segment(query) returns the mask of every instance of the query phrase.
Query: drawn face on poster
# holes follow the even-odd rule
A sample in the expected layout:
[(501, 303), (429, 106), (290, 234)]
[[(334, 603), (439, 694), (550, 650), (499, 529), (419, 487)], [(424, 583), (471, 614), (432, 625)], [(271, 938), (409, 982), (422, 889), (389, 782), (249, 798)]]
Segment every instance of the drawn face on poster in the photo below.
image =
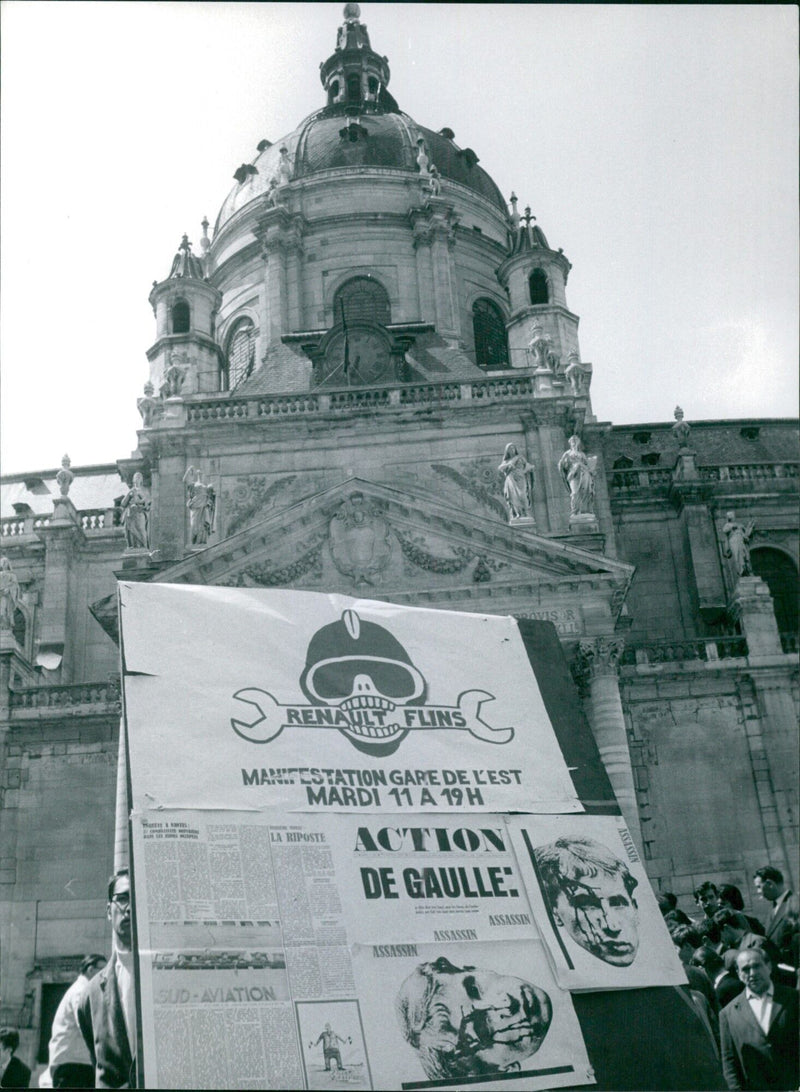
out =
[(639, 946), (639, 921), (638, 906), (635, 893), (638, 883), (625, 864), (604, 845), (588, 837), (561, 837), (549, 844), (537, 847), (534, 851), (545, 898), (548, 902), (556, 925), (565, 931), (575, 943), (595, 957), (614, 967), (627, 967), (635, 960)]
[(431, 962), (422, 963), (403, 981), (397, 996), (397, 1014), (404, 1037), (418, 1052), (421, 1063), (429, 1079), (460, 1079), (519, 1069), (541, 1046), (552, 1021), (552, 1006), (547, 992), (524, 980), (491, 970), (468, 966), (456, 966), (442, 956)]

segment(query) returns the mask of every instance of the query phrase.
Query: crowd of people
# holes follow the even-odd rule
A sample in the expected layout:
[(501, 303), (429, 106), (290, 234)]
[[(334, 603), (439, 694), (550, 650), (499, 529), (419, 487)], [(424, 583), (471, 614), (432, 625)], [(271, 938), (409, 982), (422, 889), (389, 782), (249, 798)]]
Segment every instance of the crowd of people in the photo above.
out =
[(668, 891), (658, 894), (658, 903), (687, 974), (690, 998), (713, 1037), (729, 1090), (797, 1089), (800, 1082), (800, 1044), (798, 1036), (798, 967), (800, 963), (800, 902), (785, 882), (782, 872), (770, 865), (758, 869), (753, 876), (756, 893), (771, 906), (762, 920), (744, 913), (744, 902), (740, 889), (732, 884), (718, 885), (706, 880), (693, 893), (698, 912), (693, 918), (678, 907), (676, 896)]

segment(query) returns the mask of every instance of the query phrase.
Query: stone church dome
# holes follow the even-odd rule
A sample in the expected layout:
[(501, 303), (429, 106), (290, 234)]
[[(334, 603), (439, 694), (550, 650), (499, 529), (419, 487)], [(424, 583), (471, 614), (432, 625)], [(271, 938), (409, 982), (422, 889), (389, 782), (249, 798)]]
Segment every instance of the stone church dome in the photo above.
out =
[(458, 147), (449, 128), (435, 132), (420, 125), (400, 110), (388, 90), (389, 68), (386, 58), (378, 56), (370, 47), (367, 29), (355, 14), (346, 10), (358, 5), (347, 5), (335, 52), (321, 67), (321, 78), (328, 94), (328, 105), (305, 119), (296, 130), (277, 142), (262, 141), (254, 161), (242, 164), (234, 174), (237, 183), (224, 201), (214, 228), (218, 232), (234, 213), (264, 195), (283, 179), (299, 180), (325, 171), (363, 167), (402, 170), (418, 174), (420, 148), (444, 179), (461, 184), (491, 202), (505, 217), (508, 209), (497, 184), (479, 165), (473, 149)]

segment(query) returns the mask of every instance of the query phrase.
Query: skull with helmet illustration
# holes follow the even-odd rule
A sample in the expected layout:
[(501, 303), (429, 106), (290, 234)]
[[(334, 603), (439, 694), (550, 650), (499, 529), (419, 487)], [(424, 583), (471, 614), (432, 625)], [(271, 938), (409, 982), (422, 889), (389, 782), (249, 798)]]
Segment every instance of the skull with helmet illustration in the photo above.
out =
[(398, 721), (397, 710), (407, 704), (423, 705), (426, 699), (428, 685), (398, 640), (381, 625), (361, 619), (354, 610), (346, 609), (339, 620), (323, 627), (314, 634), (308, 647), (305, 667), (299, 681), (304, 694), (312, 704), (335, 707), (346, 715), (349, 722), (347, 728), (340, 723), (336, 726), (359, 751), (382, 758), (394, 753), (410, 729)]

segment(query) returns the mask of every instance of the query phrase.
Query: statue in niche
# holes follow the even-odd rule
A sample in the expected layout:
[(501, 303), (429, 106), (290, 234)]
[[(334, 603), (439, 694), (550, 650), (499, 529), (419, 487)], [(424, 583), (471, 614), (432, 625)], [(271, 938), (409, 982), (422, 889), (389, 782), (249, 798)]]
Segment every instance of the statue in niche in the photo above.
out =
[(730, 560), (737, 576), (744, 576), (753, 575), (749, 545), (754, 526), (753, 520), (749, 522), (746, 526), (738, 522), (733, 511), (728, 511), (726, 515), (726, 521), (721, 530), (726, 539), (726, 546), (723, 551), (723, 556)]
[(213, 533), (216, 504), (216, 494), (213, 485), (202, 483), (200, 471), (189, 465), (183, 479), (187, 492), (187, 507), (189, 511), (190, 527), (190, 541), (192, 545), (205, 545), (208, 541), (209, 536)]
[(564, 452), (559, 460), (558, 467), (570, 495), (570, 517), (594, 517), (595, 478), (597, 461), (596, 457), (589, 458), (583, 451), (580, 439), (577, 435), (572, 435), (568, 442), (568, 450)]
[(519, 453), (515, 444), (511, 442), (506, 445), (503, 460), (497, 469), (504, 479), (503, 494), (509, 513), (510, 519), (531, 518), (534, 478), (534, 467)]
[(74, 474), (71, 470), (71, 460), (66, 453), (61, 460), (61, 467), (56, 476), (56, 480), (62, 496), (67, 498), (71, 484), (74, 479)]
[(122, 522), (125, 533), (127, 549), (149, 549), (149, 518), (150, 502), (145, 492), (142, 473), (137, 471), (133, 476), (132, 484), (128, 492), (123, 498), (120, 505), (122, 512)]
[(672, 432), (676, 439), (680, 449), (684, 449), (688, 446), (688, 442), (691, 429), (689, 424), (684, 419), (684, 412), (680, 406), (677, 406), (674, 411), (675, 423), (672, 427)]
[(20, 600), (20, 590), (18, 580), (12, 569), (10, 559), (4, 556), (0, 560), (0, 629), (13, 630), (14, 614)]
[(159, 400), (154, 397), (154, 388), (152, 383), (148, 381), (144, 386), (144, 396), (137, 399), (137, 407), (142, 418), (143, 428), (151, 428), (158, 410), (161, 404)]

